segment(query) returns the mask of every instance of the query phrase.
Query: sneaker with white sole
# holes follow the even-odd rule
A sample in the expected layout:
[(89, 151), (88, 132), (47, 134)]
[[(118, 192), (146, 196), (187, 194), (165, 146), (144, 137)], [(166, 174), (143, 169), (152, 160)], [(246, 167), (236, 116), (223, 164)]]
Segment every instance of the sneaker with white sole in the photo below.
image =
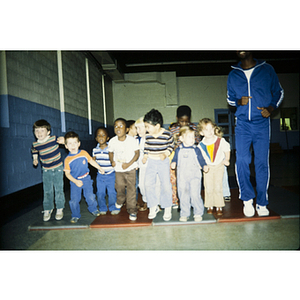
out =
[(111, 215), (116, 215), (120, 213), (120, 210), (112, 210), (111, 213)]
[(188, 217), (183, 216), (179, 218), (179, 221), (182, 222), (187, 222), (188, 218)]
[(44, 213), (43, 217), (43, 221), (45, 221), (45, 222), (50, 220), (51, 216), (53, 210), (46, 210), (42, 212)]
[(265, 207), (267, 206), (261, 206), (257, 204), (256, 205), (256, 210), (259, 216), (268, 216), (269, 214), (269, 210)]
[(201, 222), (202, 220), (202, 216), (200, 215), (194, 215), (194, 221), (197, 222)]
[(123, 205), (124, 204), (121, 204), (115, 203), (115, 207), (118, 209), (121, 209)]
[(136, 213), (132, 213), (129, 215), (129, 219), (132, 221), (136, 221), (137, 219), (137, 214)]
[(172, 207), (168, 207), (164, 209), (164, 213), (163, 218), (164, 221), (170, 221), (172, 217)]
[(148, 219), (154, 219), (159, 211), (159, 207), (157, 206), (153, 206), (155, 207), (151, 207), (149, 210)]
[(100, 216), (100, 214), (101, 214), (99, 210), (95, 210), (97, 211), (92, 212), (92, 215), (98, 217), (96, 216)]
[(244, 203), (244, 205), (243, 212), (246, 217), (253, 217), (255, 213), (255, 211), (253, 205), (253, 199), (247, 201), (243, 201)]
[(57, 220), (61, 220), (63, 217), (63, 208), (59, 209), (57, 209), (56, 212), (55, 219)]
[(78, 217), (72, 217), (70, 221), (72, 223), (77, 223), (79, 219)]

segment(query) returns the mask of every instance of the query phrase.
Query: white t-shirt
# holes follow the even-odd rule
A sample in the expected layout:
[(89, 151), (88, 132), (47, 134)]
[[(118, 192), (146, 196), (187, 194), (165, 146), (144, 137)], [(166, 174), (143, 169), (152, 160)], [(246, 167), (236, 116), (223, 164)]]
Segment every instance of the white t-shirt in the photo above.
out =
[(125, 172), (130, 171), (138, 167), (137, 161), (136, 161), (128, 168), (124, 170), (122, 167), (122, 163), (127, 163), (131, 161), (135, 154), (135, 151), (140, 149), (139, 148), (136, 138), (126, 135), (126, 139), (123, 141), (119, 141), (117, 136), (114, 137), (109, 141), (108, 146), (108, 151), (114, 153), (114, 161), (116, 162), (116, 166), (114, 168), (116, 172)]

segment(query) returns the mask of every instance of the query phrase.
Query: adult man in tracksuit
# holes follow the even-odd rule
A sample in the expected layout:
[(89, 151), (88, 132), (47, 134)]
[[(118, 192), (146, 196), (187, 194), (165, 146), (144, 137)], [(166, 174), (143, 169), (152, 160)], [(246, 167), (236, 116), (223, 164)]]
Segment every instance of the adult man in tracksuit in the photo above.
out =
[(255, 198), (255, 193), (250, 181), (250, 171), (249, 166), (251, 162), (251, 156), (250, 147), (252, 143), (254, 154), (254, 161), (256, 177), (256, 189), (257, 193), (256, 202), (256, 209), (259, 216), (266, 216), (270, 214), (266, 207), (268, 203), (269, 169), (270, 118), (271, 113), (279, 106), (283, 99), (284, 93), (273, 67), (265, 62), (254, 59), (251, 52), (239, 51), (236, 53), (241, 60), (237, 65), (231, 67), (234, 69), (229, 73), (227, 84), (227, 101), (229, 105), (237, 107), (236, 114), (236, 128), (235, 132), (236, 140), (236, 172), (240, 193), (239, 198), (244, 201), (244, 206), (243, 211), (246, 217), (250, 217), (254, 216), (255, 212), (253, 205), (253, 198)]

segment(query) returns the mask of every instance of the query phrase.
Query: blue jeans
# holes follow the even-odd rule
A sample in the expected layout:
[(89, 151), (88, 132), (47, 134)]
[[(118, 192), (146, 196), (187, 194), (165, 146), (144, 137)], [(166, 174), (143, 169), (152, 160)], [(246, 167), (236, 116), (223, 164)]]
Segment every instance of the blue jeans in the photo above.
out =
[[(64, 177), (63, 166), (57, 168), (49, 170), (43, 169), (42, 175), (43, 181), (43, 192), (44, 190), (43, 209), (46, 210), (50, 210), (54, 209), (54, 199), (55, 199), (56, 209), (59, 209), (64, 208), (65, 204), (64, 186), (63, 175)], [(54, 196), (54, 189), (55, 191), (55, 198)]]
[(82, 179), (79, 179), (83, 182), (83, 186), (81, 187), (76, 186), (76, 184), (72, 182), (70, 182), (71, 192), (71, 199), (69, 202), (70, 207), (72, 215), (72, 217), (76, 217), (79, 218), (81, 217), (80, 210), (80, 204), (82, 192), (83, 190), (83, 194), (88, 205), (88, 208), (89, 212), (93, 213), (93, 212), (97, 211), (97, 202), (95, 198), (95, 196), (93, 192), (93, 182), (89, 174), (88, 176)]
[[(145, 175), (145, 190), (147, 202), (147, 206), (150, 208), (155, 206), (159, 204), (159, 201), (162, 208), (167, 208), (172, 206), (172, 188), (170, 180), (170, 162), (168, 157), (164, 160), (156, 160), (149, 158), (148, 159)], [(157, 174), (161, 183), (160, 194), (160, 200), (156, 194), (156, 186)]]
[[(98, 172), (96, 180), (97, 184), (97, 198), (100, 212), (105, 212), (109, 211), (118, 210), (115, 206), (116, 201), (117, 197), (117, 193), (115, 189), (115, 172), (105, 175), (99, 174)], [(108, 209), (107, 209), (106, 200), (106, 193), (107, 191), (108, 199)]]

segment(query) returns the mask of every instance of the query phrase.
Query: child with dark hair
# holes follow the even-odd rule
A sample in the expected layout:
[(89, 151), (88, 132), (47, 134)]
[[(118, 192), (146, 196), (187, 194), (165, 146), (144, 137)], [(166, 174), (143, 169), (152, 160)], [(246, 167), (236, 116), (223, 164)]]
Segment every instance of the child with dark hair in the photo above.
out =
[(101, 215), (97, 208), (97, 202), (94, 195), (93, 190), (93, 182), (89, 174), (88, 163), (94, 167), (104, 174), (104, 170), (99, 166), (85, 150), (79, 150), (80, 144), (79, 135), (73, 131), (66, 133), (65, 138), (65, 146), (69, 151), (69, 155), (65, 158), (64, 165), (64, 169), (66, 177), (70, 180), (71, 194), (71, 199), (69, 203), (72, 215), (71, 223), (77, 223), (81, 216), (80, 211), (80, 204), (82, 192), (83, 191), (84, 196), (87, 203), (89, 212), (96, 216)]
[[(46, 221), (50, 220), (52, 212), (54, 208), (54, 198), (55, 198), (56, 212), (55, 219), (60, 221), (63, 217), (63, 211), (65, 204), (63, 176), (63, 164), (58, 144), (63, 144), (63, 137), (56, 138), (56, 136), (50, 136), (51, 130), (51, 126), (47, 121), (42, 119), (35, 122), (33, 126), (34, 135), (37, 139), (37, 141), (33, 143), (31, 151), (33, 155), (33, 165), (38, 166), (38, 158), (39, 156), (42, 166), (43, 190), (44, 194), (43, 199), (43, 205), (44, 213), (43, 220)], [(54, 195), (54, 189), (55, 191), (55, 197)]]
[(114, 123), (114, 132), (117, 135), (110, 140), (108, 145), (109, 157), (111, 164), (114, 168), (116, 177), (115, 186), (117, 193), (117, 201), (115, 205), (117, 209), (120, 209), (126, 201), (126, 207), (129, 214), (129, 219), (134, 222), (137, 218), (136, 185), (136, 175), (137, 161), (139, 157), (139, 148), (138, 144), (134, 138), (126, 134), (126, 120), (122, 118), (117, 118)]
[[(117, 193), (115, 189), (115, 171), (111, 164), (109, 159), (108, 144), (109, 137), (108, 130), (103, 127), (99, 127), (96, 131), (96, 136), (95, 138), (98, 143), (96, 147), (93, 150), (92, 154), (93, 158), (103, 169), (105, 173), (103, 175), (99, 170), (96, 177), (97, 189), (97, 198), (99, 206), (100, 215), (105, 215), (109, 209), (112, 215), (116, 215), (121, 211), (115, 207)], [(108, 196), (108, 209), (106, 204), (106, 192)]]
[(148, 217), (150, 219), (154, 219), (159, 210), (158, 206), (159, 202), (159, 199), (156, 194), (156, 186), (157, 174), (160, 181), (160, 202), (161, 208), (165, 208), (163, 219), (168, 222), (172, 217), (171, 206), (172, 208), (172, 189), (170, 179), (170, 161), (168, 157), (172, 153), (174, 146), (174, 140), (171, 132), (163, 128), (163, 118), (161, 114), (158, 110), (153, 109), (144, 116), (144, 120), (146, 131), (148, 132), (145, 137), (144, 156), (142, 161), (144, 164), (148, 162), (145, 174), (145, 189), (147, 204), (150, 209)]

